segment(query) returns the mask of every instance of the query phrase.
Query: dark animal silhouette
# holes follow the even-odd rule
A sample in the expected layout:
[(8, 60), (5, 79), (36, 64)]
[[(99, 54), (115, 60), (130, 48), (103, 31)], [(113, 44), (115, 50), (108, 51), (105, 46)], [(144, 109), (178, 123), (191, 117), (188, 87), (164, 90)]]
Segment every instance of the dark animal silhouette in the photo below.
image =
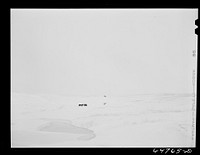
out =
[(87, 106), (87, 104), (78, 104), (78, 106)]

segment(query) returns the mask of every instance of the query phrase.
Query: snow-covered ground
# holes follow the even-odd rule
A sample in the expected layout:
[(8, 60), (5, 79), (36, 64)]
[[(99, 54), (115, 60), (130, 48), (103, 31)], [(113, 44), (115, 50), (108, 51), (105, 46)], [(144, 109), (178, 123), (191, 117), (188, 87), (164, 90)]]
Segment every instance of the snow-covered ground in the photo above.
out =
[[(11, 100), (11, 139), (12, 147), (25, 147), (29, 146), (34, 147), (72, 147), (76, 146), (81, 147), (160, 147), (191, 147), (195, 146), (195, 137), (191, 136), (196, 132), (194, 127), (192, 127), (194, 118), (192, 109), (193, 97), (188, 94), (171, 94), (149, 95), (117, 96), (85, 96), (80, 97), (70, 96), (69, 97), (43, 94), (36, 95), (12, 93)], [(87, 106), (78, 106), (79, 103), (87, 104)]]

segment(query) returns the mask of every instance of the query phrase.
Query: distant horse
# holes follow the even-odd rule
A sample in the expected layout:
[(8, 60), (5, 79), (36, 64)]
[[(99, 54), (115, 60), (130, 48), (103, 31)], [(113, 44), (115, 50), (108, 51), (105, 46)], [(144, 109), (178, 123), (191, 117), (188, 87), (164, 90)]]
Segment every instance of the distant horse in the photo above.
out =
[(78, 106), (87, 106), (87, 104), (85, 104), (79, 103)]

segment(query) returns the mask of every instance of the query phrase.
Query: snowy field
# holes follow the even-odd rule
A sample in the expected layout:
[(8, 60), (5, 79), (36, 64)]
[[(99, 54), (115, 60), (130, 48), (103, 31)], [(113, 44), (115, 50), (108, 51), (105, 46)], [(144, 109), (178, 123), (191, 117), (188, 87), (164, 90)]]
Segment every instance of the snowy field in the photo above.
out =
[[(191, 135), (195, 132), (192, 127), (193, 113), (192, 109), (193, 99), (192, 95), (186, 94), (140, 95), (128, 96), (83, 96), (79, 97), (73, 96), (67, 97), (63, 96), (49, 95), (44, 94), (36, 95), (12, 93), (11, 98), (11, 141), (12, 147), (192, 147), (195, 145), (193, 136)], [(87, 106), (78, 106), (78, 103), (87, 104)]]

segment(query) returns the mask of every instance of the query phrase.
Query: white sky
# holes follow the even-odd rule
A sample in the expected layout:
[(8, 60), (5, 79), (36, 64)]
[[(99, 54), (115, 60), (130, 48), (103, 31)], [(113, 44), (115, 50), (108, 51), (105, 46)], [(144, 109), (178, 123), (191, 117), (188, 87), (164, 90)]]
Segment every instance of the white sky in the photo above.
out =
[(197, 9), (170, 9), (141, 10), (133, 9), (103, 9), (57, 10), (11, 9), (11, 59), (12, 91), (16, 92), (31, 93), (50, 93), (70, 95), (76, 95), (127, 94), (154, 93), (191, 93), (192, 89), (192, 70), (194, 66), (192, 54), (192, 50), (196, 49), (196, 36), (194, 32), (198, 11)]

